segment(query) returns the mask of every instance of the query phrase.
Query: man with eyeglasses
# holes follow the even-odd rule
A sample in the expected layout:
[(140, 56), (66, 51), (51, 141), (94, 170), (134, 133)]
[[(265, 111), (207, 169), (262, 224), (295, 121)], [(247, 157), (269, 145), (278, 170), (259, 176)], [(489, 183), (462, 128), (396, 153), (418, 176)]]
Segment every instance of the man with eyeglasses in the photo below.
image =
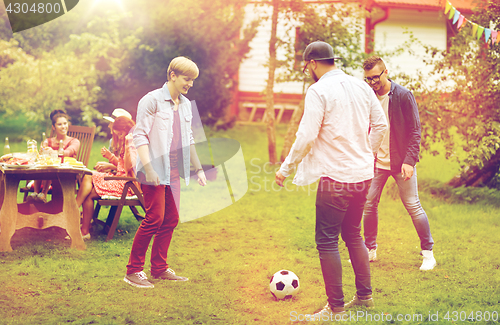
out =
[[(305, 99), (304, 113), (299, 126), (295, 141), (287, 157), (276, 174), (275, 181), (279, 186), (283, 186), (283, 181), (298, 167), (293, 183), (300, 186), (309, 185), (319, 180), (316, 202), (316, 232), (315, 239), (317, 247), (328, 300), (326, 306), (314, 315), (308, 315), (309, 319), (319, 320), (328, 317), (343, 318), (347, 315), (344, 309), (359, 304), (373, 308), (372, 292), (368, 254), (361, 235), (362, 212), (371, 180), (374, 175), (373, 165), (375, 155), (381, 143), (387, 127), (387, 120), (378, 100), (369, 86), (361, 80), (347, 75), (336, 67), (333, 48), (325, 42), (316, 41), (306, 47), (303, 56), (305, 63), (304, 71), (308, 70), (315, 83), (308, 88)], [(342, 267), (338, 246), (339, 234), (347, 245), (356, 278), (356, 296), (350, 303), (345, 304), (342, 286)], [(357, 296), (364, 300), (360, 304)]]
[(365, 244), (369, 252), (370, 261), (375, 261), (377, 257), (377, 250), (378, 206), (383, 188), (388, 178), (392, 176), (397, 184), (402, 202), (410, 215), (420, 240), (423, 262), (419, 270), (432, 270), (436, 264), (432, 249), (434, 244), (427, 216), (421, 205), (418, 196), (416, 165), (419, 159), (419, 152), (421, 136), (421, 128), (418, 109), (414, 96), (411, 92), (388, 78), (388, 71), (383, 60), (377, 56), (372, 56), (365, 60), (363, 65), (365, 80), (372, 88), (376, 94), (382, 106), (389, 121), (389, 128), (385, 136), (376, 158), (375, 173), (367, 198), (363, 215), (364, 221), (364, 228)]

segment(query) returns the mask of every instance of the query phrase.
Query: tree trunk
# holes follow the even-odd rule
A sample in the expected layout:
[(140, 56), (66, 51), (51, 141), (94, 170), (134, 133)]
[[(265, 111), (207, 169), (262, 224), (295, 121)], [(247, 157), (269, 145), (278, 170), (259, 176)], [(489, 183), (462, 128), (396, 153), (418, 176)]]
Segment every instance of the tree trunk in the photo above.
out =
[(464, 186), (469, 187), (467, 186), (478, 187), (483, 186), (489, 183), (499, 170), (500, 166), (500, 150), (496, 150), (498, 151), (485, 163), (483, 168), (474, 167), (455, 177), (451, 180), (448, 184), (454, 187)]
[(266, 104), (265, 119), (267, 127), (269, 161), (272, 165), (277, 163), (276, 145), (274, 99), (274, 84), (276, 65), (276, 55), (277, 33), (277, 28), (279, 8), (279, 0), (273, 0), (272, 2), (273, 6), (271, 34), (269, 46), (269, 67), (267, 84), (266, 89)]
[(281, 153), (280, 160), (282, 163), (288, 155), (293, 144), (295, 139), (295, 135), (298, 129), (298, 126), (302, 117), (304, 110), (304, 99), (302, 99), (297, 109), (293, 113), (285, 137), (283, 148)]

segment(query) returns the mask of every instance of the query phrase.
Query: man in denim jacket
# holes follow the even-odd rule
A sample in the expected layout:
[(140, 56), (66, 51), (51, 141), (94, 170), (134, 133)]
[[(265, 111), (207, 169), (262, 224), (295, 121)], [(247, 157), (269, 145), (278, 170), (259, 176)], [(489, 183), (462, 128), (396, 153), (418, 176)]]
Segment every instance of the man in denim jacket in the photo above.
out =
[(414, 96), (409, 90), (397, 84), (387, 77), (388, 71), (382, 59), (376, 55), (365, 60), (363, 65), (366, 82), (370, 85), (375, 92), (387, 116), (389, 127), (377, 155), (375, 166), (375, 174), (367, 198), (364, 211), (364, 226), (365, 244), (369, 251), (370, 261), (375, 261), (377, 257), (377, 245), (376, 241), (378, 221), (378, 206), (383, 188), (389, 176), (394, 178), (399, 189), (400, 197), (412, 220), (420, 240), (423, 260), (420, 270), (432, 270), (436, 264), (433, 254), (433, 241), (427, 216), (420, 203), (418, 196), (416, 164), (419, 159), (419, 152), (421, 136), (421, 128), (418, 109)]
[(184, 96), (193, 85), (194, 79), (198, 78), (199, 70), (195, 63), (184, 57), (177, 57), (171, 61), (167, 71), (167, 81), (162, 88), (150, 92), (143, 97), (138, 104), (136, 129), (133, 134), (134, 143), (138, 151), (137, 173), (144, 196), (146, 215), (135, 235), (124, 281), (133, 286), (144, 288), (152, 288), (153, 284), (149, 282), (143, 270), (145, 256), (152, 238), (154, 236), (151, 254), (151, 274), (153, 278), (166, 280), (181, 281), (188, 281), (186, 277), (179, 276), (167, 265), (167, 255), (173, 232), (179, 221), (180, 176), (183, 176), (187, 186), (190, 182), (190, 161), (195, 167), (199, 185), (206, 186), (206, 177), (196, 153), (191, 123), (193, 116), (191, 102)]

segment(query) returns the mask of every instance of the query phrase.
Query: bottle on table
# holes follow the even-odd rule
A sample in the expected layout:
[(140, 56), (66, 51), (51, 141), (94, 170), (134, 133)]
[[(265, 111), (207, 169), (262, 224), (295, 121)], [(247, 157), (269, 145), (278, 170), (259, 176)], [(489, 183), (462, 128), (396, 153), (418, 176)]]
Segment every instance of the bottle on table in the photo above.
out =
[(59, 142), (58, 157), (60, 158), (60, 162), (63, 163), (64, 163), (64, 153), (63, 144), (63, 140), (60, 140)]
[(37, 144), (36, 140), (32, 139), (27, 141), (27, 152), (31, 159), (36, 159), (38, 155)]
[(40, 147), (40, 154), (38, 158), (38, 163), (45, 165), (49, 164), (49, 156), (48, 149), (46, 146), (46, 135), (44, 131), (42, 134), (42, 141)]
[(7, 154), (11, 153), (8, 137), (5, 138), (5, 143), (3, 153), (4, 155)]

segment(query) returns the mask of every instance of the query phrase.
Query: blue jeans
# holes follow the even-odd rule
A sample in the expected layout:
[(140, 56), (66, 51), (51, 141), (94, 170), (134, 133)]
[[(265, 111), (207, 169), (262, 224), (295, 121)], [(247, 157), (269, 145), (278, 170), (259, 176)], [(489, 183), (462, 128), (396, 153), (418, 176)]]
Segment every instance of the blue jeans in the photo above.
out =
[(344, 307), (342, 284), (342, 266), (338, 247), (339, 233), (346, 244), (355, 274), (355, 283), (358, 295), (368, 295), (372, 294), (368, 254), (361, 235), (361, 224), (363, 209), (371, 180), (358, 183), (340, 183), (326, 177), (322, 177), (319, 184), (316, 201), (316, 233), (315, 237), (328, 301), (331, 307)]
[(420, 240), (422, 250), (432, 250), (434, 242), (430, 232), (430, 228), (427, 216), (420, 203), (418, 195), (417, 176), (416, 168), (414, 166), (414, 171), (412, 177), (406, 182), (400, 172), (396, 173), (387, 170), (376, 168), (375, 173), (367, 198), (363, 215), (364, 221), (364, 228), (365, 244), (368, 249), (375, 249), (377, 245), (376, 241), (377, 237), (378, 219), (378, 207), (383, 188), (386, 183), (389, 176), (393, 177), (398, 187), (401, 200), (411, 217)]

